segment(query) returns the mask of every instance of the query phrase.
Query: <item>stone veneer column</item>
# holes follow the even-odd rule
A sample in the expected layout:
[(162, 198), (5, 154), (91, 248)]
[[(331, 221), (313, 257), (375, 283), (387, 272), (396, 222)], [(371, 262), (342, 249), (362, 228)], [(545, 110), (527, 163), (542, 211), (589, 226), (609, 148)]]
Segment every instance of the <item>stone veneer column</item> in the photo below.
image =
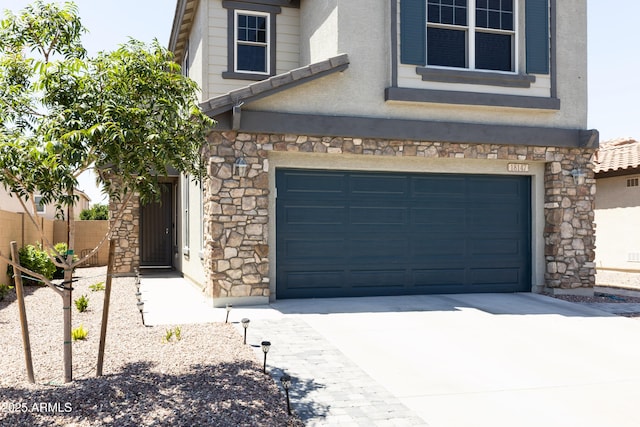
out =
[[(116, 241), (114, 268), (115, 273), (119, 275), (127, 275), (134, 274), (136, 269), (138, 269), (140, 264), (140, 254), (139, 231), (140, 215), (139, 198), (134, 195), (128, 205), (124, 209), (120, 226), (113, 230), (112, 238)], [(113, 224), (113, 219), (122, 205), (121, 202), (116, 202), (112, 201), (109, 205), (110, 217), (110, 224)]]
[[(586, 153), (580, 150), (555, 151), (547, 151), (547, 161), (545, 172), (545, 249), (546, 271), (545, 278), (546, 286), (561, 294), (563, 289), (592, 288), (595, 284), (595, 240), (594, 217), (596, 186), (591, 158), (592, 152)], [(585, 175), (584, 183), (576, 185), (571, 172), (580, 169)]]
[[(531, 161), (546, 161), (544, 214), (546, 221), (544, 232), (546, 272), (545, 279), (546, 287), (560, 289), (592, 288), (595, 282), (594, 248), (595, 244), (593, 217), (595, 185), (590, 159), (595, 150), (531, 146), (516, 146), (481, 144), (467, 144), (421, 141), (370, 139), (343, 137), (316, 137), (288, 134), (254, 134), (229, 132), (211, 132), (205, 154), (209, 159), (209, 176), (205, 186), (205, 270), (208, 280), (208, 292), (214, 297), (269, 296), (268, 259), (269, 254), (268, 239), (268, 151), (276, 151), (383, 156)], [(245, 178), (233, 176), (233, 163), (242, 156), (250, 167)], [(570, 171), (579, 166), (587, 175), (585, 184), (575, 185)]]
[[(208, 178), (205, 184), (204, 216), (205, 240), (205, 272), (209, 280), (208, 291), (214, 297), (246, 297), (250, 296), (269, 297), (268, 260), (268, 164), (265, 150), (259, 152), (255, 137), (248, 134), (238, 134), (234, 132), (210, 133), (208, 150), (209, 164)], [(238, 157), (243, 157), (248, 165), (245, 177), (233, 176), (233, 165)]]

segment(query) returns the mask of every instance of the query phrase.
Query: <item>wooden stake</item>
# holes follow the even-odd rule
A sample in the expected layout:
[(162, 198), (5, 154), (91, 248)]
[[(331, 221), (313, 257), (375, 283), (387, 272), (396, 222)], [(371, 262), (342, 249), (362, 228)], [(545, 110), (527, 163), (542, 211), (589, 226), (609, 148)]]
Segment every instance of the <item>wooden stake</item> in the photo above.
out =
[(109, 245), (108, 262), (106, 282), (102, 316), (102, 320), (99, 347), (97, 367), (96, 376), (102, 376), (102, 372), (107, 328), (109, 307), (110, 303), (110, 297), (112, 281), (113, 269), (115, 254), (115, 240), (109, 240)]
[[(29, 335), (28, 329), (28, 325), (24, 300), (23, 283), (22, 285), (21, 271), (15, 267), (14, 270), (15, 286), (18, 304), (24, 352), (28, 381), (31, 383), (35, 383), (34, 376)], [(12, 259), (19, 264), (19, 256), (16, 241), (10, 242)]]

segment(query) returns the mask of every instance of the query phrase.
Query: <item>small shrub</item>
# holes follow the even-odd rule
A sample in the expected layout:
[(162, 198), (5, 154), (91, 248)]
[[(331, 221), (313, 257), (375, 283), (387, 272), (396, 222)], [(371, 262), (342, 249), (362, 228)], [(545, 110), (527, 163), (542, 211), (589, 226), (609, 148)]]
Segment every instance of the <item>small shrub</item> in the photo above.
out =
[(88, 330), (86, 329), (81, 325), (79, 327), (72, 330), (72, 337), (73, 341), (81, 340), (85, 340), (86, 339), (88, 334)]
[(109, 217), (108, 205), (98, 204), (90, 208), (82, 210), (80, 214), (80, 220), (107, 220)]
[(165, 343), (171, 342), (171, 341), (174, 336), (176, 341), (180, 341), (182, 337), (181, 336), (181, 327), (177, 326), (177, 327), (171, 329), (167, 329), (166, 328), (164, 337), (162, 338), (162, 342)]
[(5, 297), (13, 288), (13, 286), (8, 285), (4, 284), (0, 284), (0, 301), (2, 301)]
[(164, 343), (167, 343), (171, 341), (171, 339), (173, 336), (173, 330), (171, 329), (166, 329), (165, 331), (165, 335), (162, 339), (163, 344)]
[(89, 300), (86, 296), (87, 295), (82, 295), (82, 296), (74, 300), (74, 303), (78, 311), (82, 313), (83, 312), (87, 310), (88, 306)]
[(99, 282), (95, 284), (89, 286), (90, 290), (94, 292), (100, 291), (104, 291), (105, 289), (105, 287), (104, 282)]
[[(48, 279), (53, 279), (56, 268), (54, 264), (45, 251), (41, 249), (40, 245), (36, 246), (32, 245), (27, 245), (19, 250), (19, 257), (20, 265), (36, 273), (40, 274)], [(23, 274), (23, 284), (28, 285), (41, 285), (42, 283), (38, 280), (31, 279)], [(13, 279), (13, 266), (9, 265), (7, 271), (7, 275)]]

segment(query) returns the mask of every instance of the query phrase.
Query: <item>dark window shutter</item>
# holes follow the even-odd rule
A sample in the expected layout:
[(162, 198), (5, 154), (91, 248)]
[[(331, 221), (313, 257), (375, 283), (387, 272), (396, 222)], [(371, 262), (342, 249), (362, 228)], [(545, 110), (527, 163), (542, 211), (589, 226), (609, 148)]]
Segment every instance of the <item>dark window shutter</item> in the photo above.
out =
[(526, 22), (526, 51), (527, 73), (538, 74), (549, 74), (549, 5), (548, 0), (526, 0), (525, 16)]
[(401, 33), (400, 37), (401, 47), (401, 63), (417, 65), (425, 65), (426, 61), (426, 0), (400, 0), (400, 9)]

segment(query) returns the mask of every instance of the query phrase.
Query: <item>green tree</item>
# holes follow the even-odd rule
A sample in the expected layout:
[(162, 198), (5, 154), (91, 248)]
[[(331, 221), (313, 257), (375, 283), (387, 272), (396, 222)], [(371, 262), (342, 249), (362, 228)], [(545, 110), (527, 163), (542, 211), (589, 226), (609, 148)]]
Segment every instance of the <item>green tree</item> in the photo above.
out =
[[(159, 198), (158, 174), (165, 175), (168, 165), (197, 179), (204, 169), (199, 151), (213, 122), (197, 108), (197, 84), (182, 74), (171, 53), (155, 41), (149, 45), (132, 40), (111, 52), (101, 52), (94, 58), (88, 58), (79, 38), (85, 31), (74, 3), (48, 4), (38, 0), (16, 15), (6, 10), (0, 25), (0, 183), (18, 197), (35, 226), (39, 228), (34, 194), (40, 194), (43, 204), (53, 204), (58, 210), (69, 211), (68, 254), (59, 254), (41, 232), (45, 248), (56, 265), (65, 269), (64, 287), (60, 290), (44, 277), (38, 277), (62, 296), (64, 311), (64, 379), (71, 382), (71, 279), (73, 268), (85, 260), (73, 258), (75, 227), (73, 209), (77, 199), (73, 191), (82, 172), (94, 167), (98, 183), (112, 200), (121, 201), (124, 208), (134, 193), (138, 193), (142, 204)], [(112, 217), (114, 227), (119, 227), (122, 209)], [(110, 235), (111, 229), (101, 243)]]
[(85, 209), (80, 212), (80, 220), (108, 220), (109, 216), (108, 205), (98, 204), (91, 207), (92, 208)]

